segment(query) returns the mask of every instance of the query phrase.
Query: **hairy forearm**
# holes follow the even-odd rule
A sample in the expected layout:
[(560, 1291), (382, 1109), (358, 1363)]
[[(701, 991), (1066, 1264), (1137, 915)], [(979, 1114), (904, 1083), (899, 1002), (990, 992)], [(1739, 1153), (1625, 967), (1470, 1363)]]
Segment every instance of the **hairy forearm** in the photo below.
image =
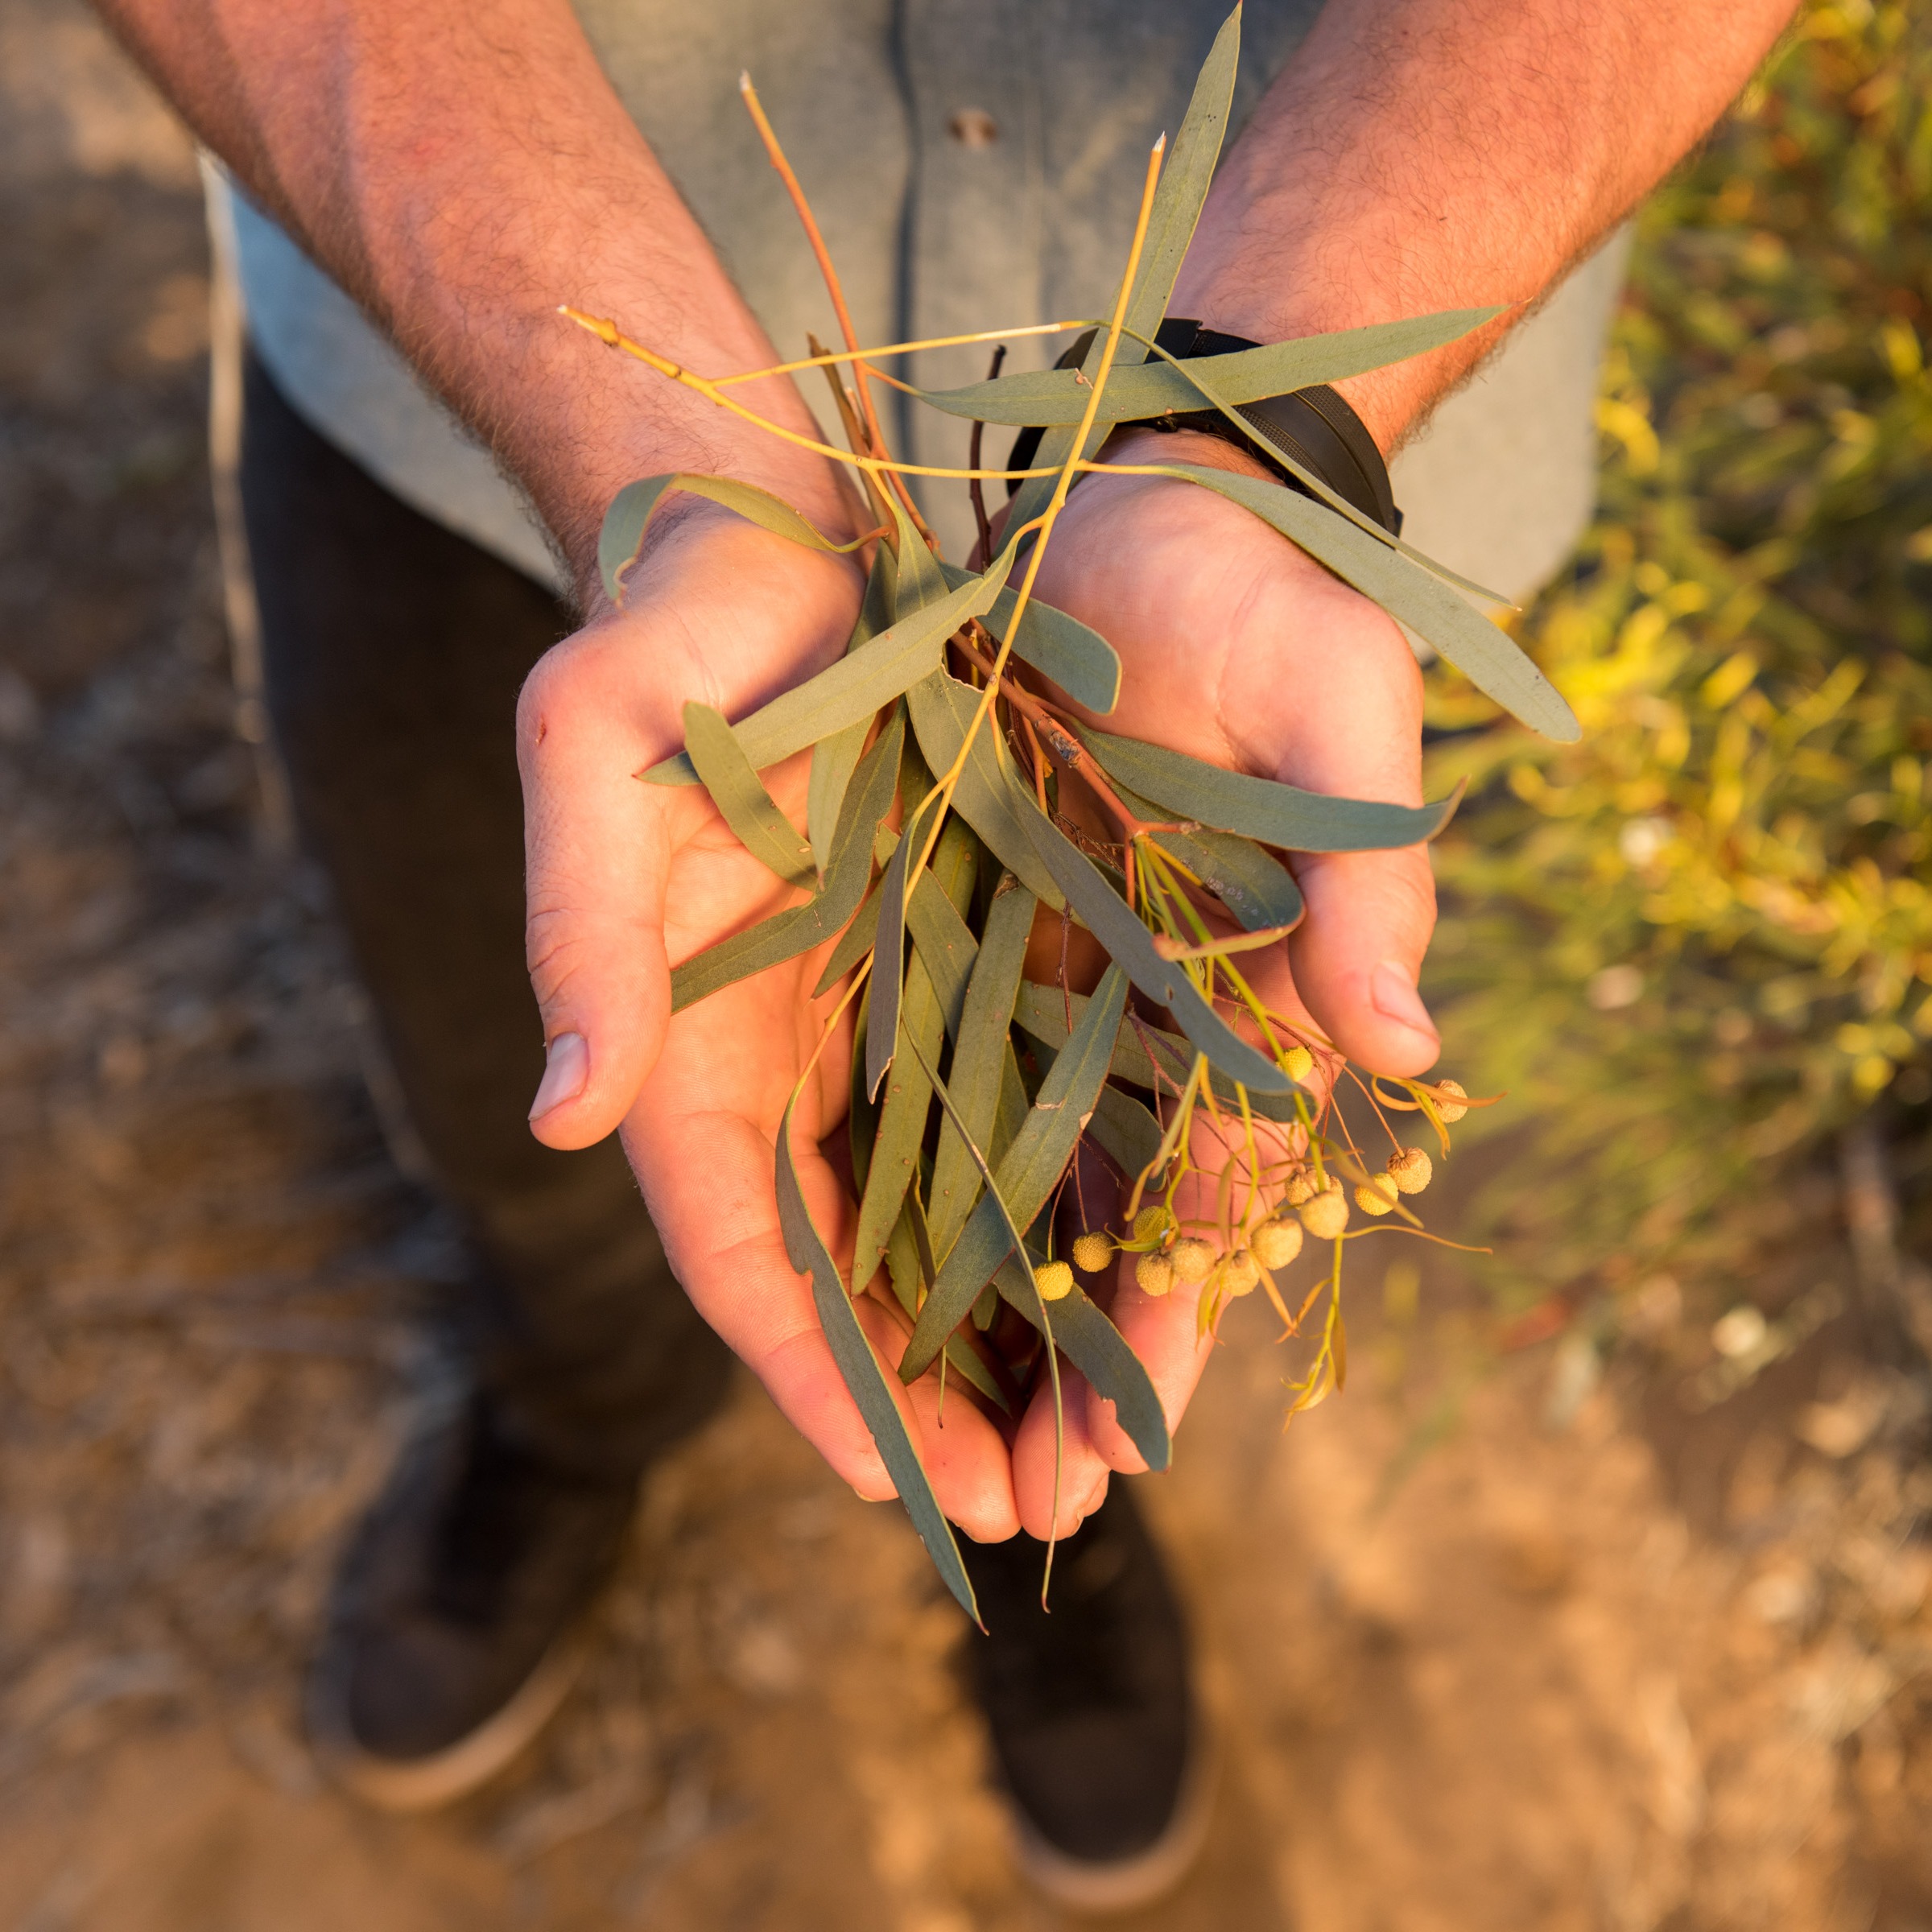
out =
[[(602, 506), (615, 489), (638, 474), (682, 467), (737, 476), (774, 489), (828, 527), (845, 515), (845, 500), (831, 467), (728, 416), (696, 394), (607, 356), (555, 313), (559, 302), (610, 315), (678, 362), (716, 374), (778, 360), (704, 237), (605, 78), (565, 0), (100, 0), (110, 19), (198, 132), (323, 266), (368, 308), (434, 386), (484, 436), (526, 488), (587, 586)], [(782, 378), (739, 391), (749, 403), (810, 433), (811, 417), (790, 382)]]
[[(1219, 174), (1170, 308), (1220, 329), (1265, 341), (1455, 308), (1534, 303), (1700, 138), (1746, 81), (1793, 12), (1793, 0), (1713, 0), (1690, 9), (1666, 0), (1331, 0), (1301, 52), (1270, 89)], [(1433, 355), (1338, 385), (1388, 449), (1498, 340), (1521, 308), (1473, 336)]]

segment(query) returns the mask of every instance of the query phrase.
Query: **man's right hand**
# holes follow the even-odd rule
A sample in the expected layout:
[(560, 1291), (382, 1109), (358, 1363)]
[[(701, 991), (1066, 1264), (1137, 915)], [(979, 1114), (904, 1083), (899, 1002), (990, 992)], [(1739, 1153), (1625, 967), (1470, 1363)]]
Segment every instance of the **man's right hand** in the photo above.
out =
[[(882, 1499), (895, 1492), (869, 1431), (844, 1386), (803, 1278), (787, 1258), (777, 1218), (773, 1161), (779, 1120), (835, 1001), (810, 997), (826, 954), (822, 947), (670, 1015), (670, 968), (798, 899), (742, 847), (701, 788), (646, 785), (634, 775), (682, 746), (683, 704), (696, 699), (737, 718), (836, 659), (851, 631), (861, 590), (855, 565), (786, 543), (709, 504), (679, 504), (630, 574), (623, 609), (605, 613), (549, 653), (528, 680), (519, 708), (518, 738), (526, 800), (530, 960), (551, 1055), (532, 1126), (547, 1145), (581, 1148), (619, 1129), (674, 1269), (701, 1314), (762, 1380), (782, 1411), (861, 1495)], [(972, 1405), (955, 1400), (939, 1429), (933, 1377), (902, 1398), (943, 1507), (968, 1534), (985, 1540), (1010, 1535), (1018, 1525), (1005, 1443)], [(849, 1014), (821, 1057), (793, 1117), (792, 1152), (813, 1217), (835, 1254), (848, 1257), (856, 1218), (848, 1194), (818, 1145), (844, 1117), (851, 1043)], [(808, 753), (763, 774), (781, 807), (800, 819)], [(861, 1298), (859, 1311), (888, 1363), (897, 1361), (905, 1336), (885, 1310)]]

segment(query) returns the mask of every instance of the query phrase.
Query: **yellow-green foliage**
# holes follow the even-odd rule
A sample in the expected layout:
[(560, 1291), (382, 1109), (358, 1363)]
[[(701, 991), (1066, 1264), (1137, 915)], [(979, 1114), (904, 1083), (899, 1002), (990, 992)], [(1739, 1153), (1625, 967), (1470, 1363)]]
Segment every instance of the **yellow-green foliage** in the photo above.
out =
[(1445, 679), (1435, 700), (1431, 791), (1466, 774), (1476, 795), (1437, 851), (1447, 905), (1435, 988), (1458, 996), (1451, 1039), (1517, 1101), (1491, 1116), (1492, 1129), (1536, 1114), (1550, 1184), (1511, 1187), (1522, 1255), (1543, 1286), (1626, 1276), (1657, 1259), (1740, 1259), (1778, 1177), (1878, 1095), (1917, 1105), (1932, 1094), (1932, 25), (1923, 7), (1890, 1), (1810, 6), (1734, 117), (1647, 208), (1599, 409), (1607, 462), (1600, 514), (1574, 571), (1524, 620), (1520, 630), (1582, 717), (1583, 742), (1560, 748), (1534, 739)]

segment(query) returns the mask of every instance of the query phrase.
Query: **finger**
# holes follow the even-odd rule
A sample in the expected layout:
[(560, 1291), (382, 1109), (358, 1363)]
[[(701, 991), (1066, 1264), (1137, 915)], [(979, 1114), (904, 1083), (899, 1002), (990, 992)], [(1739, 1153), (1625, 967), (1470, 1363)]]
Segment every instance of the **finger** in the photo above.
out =
[[(942, 1402), (937, 1369), (929, 1371), (902, 1392), (914, 1422), (913, 1432), (936, 1497), (947, 1517), (976, 1542), (1005, 1541), (1020, 1528), (1008, 1449), (996, 1426), (966, 1393), (956, 1373), (948, 1371), (948, 1387)], [(910, 1326), (869, 1295), (855, 1302), (858, 1318), (896, 1385), (896, 1368), (910, 1336)]]
[[(1063, 1361), (1060, 1377), (1063, 1419), (1063, 1447), (1056, 1442), (1053, 1390), (1044, 1364), (1036, 1372), (1038, 1386), (1021, 1424), (1012, 1451), (1013, 1481), (1021, 1526), (1038, 1540), (1068, 1537), (1104, 1500), (1110, 1472), (1089, 1436), (1088, 1385), (1083, 1375)], [(1056, 1466), (1059, 1509), (1055, 1514)]]
[(525, 795), (528, 963), (545, 1035), (547, 1068), (531, 1108), (532, 1130), (550, 1146), (586, 1147), (612, 1132), (629, 1112), (660, 1052), (671, 1006), (663, 920), (674, 811), (685, 807), (683, 799), (638, 782), (640, 741), (611, 627), (582, 633), (547, 654), (526, 682), (519, 700), (517, 740)]
[[(1120, 1256), (1110, 1316), (1125, 1343), (1146, 1369), (1158, 1395), (1170, 1434), (1178, 1429), (1215, 1345), (1214, 1337), (1199, 1331), (1198, 1315), (1202, 1286), (1177, 1283), (1165, 1294), (1156, 1298), (1143, 1292), (1134, 1280), (1134, 1256)], [(1086, 1433), (1095, 1455), (1111, 1469), (1137, 1474), (1148, 1466), (1118, 1421), (1114, 1404), (1091, 1390), (1087, 1402)]]
[[(1437, 1059), (1440, 1040), (1416, 988), (1435, 917), (1435, 891), (1426, 848), (1420, 845), (1393, 851), (1297, 854), (1293, 865), (1307, 903), (1307, 916), (1289, 943), (1295, 985), (1316, 1022), (1343, 1053), (1380, 1073), (1419, 1074)], [(1301, 622), (1335, 648), (1301, 654), (1294, 720), (1282, 734), (1274, 765), (1284, 782), (1333, 795), (1412, 806), (1421, 803), (1422, 677), (1405, 638), (1389, 619), (1333, 580), (1295, 587)]]
[[(848, 1484), (869, 1499), (890, 1497), (896, 1489), (836, 1364), (819, 1322), (809, 1280), (792, 1268), (778, 1223), (773, 1182), (774, 1146), (760, 1122), (782, 1114), (804, 1035), (817, 1033), (803, 988), (779, 973), (720, 993), (686, 1014), (670, 1030), (664, 1054), (624, 1129), (625, 1141), (672, 1266), (698, 1311), (762, 1381), (781, 1410)], [(888, 1365), (886, 1377), (927, 1463), (941, 1508), (976, 1536), (1009, 1535), (1013, 1517), (1006, 1445), (990, 1422), (964, 1400), (947, 1399), (945, 1431), (927, 1428), (919, 1407)], [(822, 1083), (808, 1084), (791, 1130), (791, 1154), (803, 1194), (819, 1232), (835, 1255), (849, 1252), (853, 1209), (818, 1146)], [(894, 1366), (905, 1341), (872, 1321), (869, 1304), (861, 1302), (861, 1320)]]
[(1439, 1036), (1417, 987), (1435, 918), (1435, 884), (1425, 847), (1391, 852), (1305, 856), (1295, 861), (1296, 873), (1307, 904), (1307, 918), (1289, 944), (1296, 985), (1318, 1025), (1344, 1054), (1377, 1073), (1418, 1075), (1434, 1063), (1440, 1052)]

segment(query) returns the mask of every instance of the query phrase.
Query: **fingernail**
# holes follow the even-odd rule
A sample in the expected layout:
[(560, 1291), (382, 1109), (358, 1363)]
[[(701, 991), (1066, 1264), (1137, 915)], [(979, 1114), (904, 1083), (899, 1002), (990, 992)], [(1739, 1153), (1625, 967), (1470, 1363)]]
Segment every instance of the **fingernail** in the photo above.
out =
[(587, 1084), (589, 1067), (587, 1042), (582, 1035), (568, 1032), (555, 1038), (547, 1046), (546, 1068), (527, 1117), (535, 1121), (558, 1106), (580, 1096)]
[(1373, 1004), (1385, 1017), (1435, 1040), (1439, 1036), (1410, 975), (1401, 967), (1385, 962), (1376, 968), (1370, 980)]

